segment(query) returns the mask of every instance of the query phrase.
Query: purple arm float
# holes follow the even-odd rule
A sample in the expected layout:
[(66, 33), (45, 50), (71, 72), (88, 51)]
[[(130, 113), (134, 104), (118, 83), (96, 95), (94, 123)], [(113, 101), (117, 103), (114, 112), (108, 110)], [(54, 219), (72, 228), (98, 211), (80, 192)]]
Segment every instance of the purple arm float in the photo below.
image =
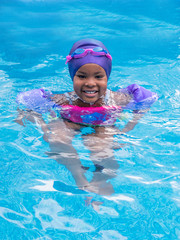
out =
[(158, 98), (157, 94), (148, 90), (143, 87), (140, 86), (136, 84), (132, 84), (125, 88), (117, 90), (119, 91), (117, 92), (121, 92), (126, 93), (132, 96), (132, 100), (130, 102), (124, 109), (139, 110), (150, 108), (150, 107)]

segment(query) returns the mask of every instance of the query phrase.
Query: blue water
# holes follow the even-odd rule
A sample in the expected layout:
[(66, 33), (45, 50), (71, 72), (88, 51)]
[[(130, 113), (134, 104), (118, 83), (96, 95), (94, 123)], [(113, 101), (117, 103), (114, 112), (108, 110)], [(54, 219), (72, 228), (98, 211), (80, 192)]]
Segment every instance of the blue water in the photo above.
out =
[[(180, 205), (179, 136), (180, 129), (179, 116), (180, 99), (179, 76), (179, 16), (180, 2), (176, 0), (101, 0), (97, 1), (51, 0), (22, 0), (17, 1), (1, 0), (0, 5), (0, 140), (0, 166), (1, 170), (0, 181), (0, 239), (5, 240), (37, 239), (42, 240), (68, 239), (139, 240), (175, 240), (180, 239), (180, 218), (179, 209)], [(17, 115), (15, 99), (19, 92), (42, 87), (52, 91), (72, 91), (72, 85), (65, 62), (65, 58), (74, 41), (86, 37), (97, 38), (105, 43), (113, 56), (113, 67), (111, 76), (109, 80), (109, 88), (114, 90), (135, 83), (158, 93), (159, 99), (134, 129), (130, 132), (123, 136), (115, 136), (117, 142), (127, 144), (121, 149), (113, 151), (119, 166), (116, 177), (110, 180), (116, 192), (110, 196), (100, 196), (94, 193), (92, 198), (103, 202), (98, 211), (94, 210), (92, 206), (86, 206), (85, 201), (86, 197), (91, 195), (78, 189), (70, 172), (63, 166), (45, 154), (49, 149), (48, 143), (43, 140), (41, 128), (29, 123), (25, 128), (13, 122)], [(88, 151), (84, 149), (80, 132), (74, 141), (74, 145), (78, 152), (83, 165), (88, 163)], [(87, 170), (87, 178), (91, 178), (92, 172)]]

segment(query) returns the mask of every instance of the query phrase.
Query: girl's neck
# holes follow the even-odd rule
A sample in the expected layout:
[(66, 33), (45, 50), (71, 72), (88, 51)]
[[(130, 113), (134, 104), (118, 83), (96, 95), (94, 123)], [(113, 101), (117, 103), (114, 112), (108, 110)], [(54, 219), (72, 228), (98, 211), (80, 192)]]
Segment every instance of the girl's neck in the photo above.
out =
[(83, 101), (79, 98), (74, 102), (74, 105), (81, 107), (99, 107), (104, 105), (103, 102), (104, 97), (103, 99), (101, 98), (96, 101), (97, 102), (92, 103), (88, 103)]

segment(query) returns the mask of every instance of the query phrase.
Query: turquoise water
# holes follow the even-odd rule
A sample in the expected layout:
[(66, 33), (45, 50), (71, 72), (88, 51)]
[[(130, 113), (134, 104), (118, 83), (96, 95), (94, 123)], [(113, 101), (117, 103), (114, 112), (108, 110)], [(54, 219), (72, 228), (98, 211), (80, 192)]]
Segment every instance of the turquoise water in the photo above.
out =
[[(179, 16), (180, 3), (176, 0), (150, 0), (125, 1), (121, 0), (93, 1), (59, 1), (55, 0), (33, 1), (28, 0), (16, 1), (1, 0), (0, 5), (0, 102), (0, 165), (1, 169), (0, 182), (0, 239), (5, 240), (36, 239), (40, 240), (71, 239), (83, 239), (152, 240), (156, 239), (167, 240), (173, 240), (180, 239), (180, 217), (179, 213), (180, 199), (179, 149), (179, 133), (180, 129), (179, 118), (180, 97), (179, 78)], [(97, 38), (106, 44), (113, 57), (113, 68), (109, 83), (109, 88), (114, 90), (136, 83), (158, 93), (159, 99), (134, 129), (130, 132), (123, 136), (115, 136), (116, 142), (127, 144), (122, 148), (113, 152), (119, 165), (116, 177), (110, 180), (116, 192), (110, 196), (100, 196), (92, 193), (94, 199), (103, 202), (98, 211), (85, 204), (86, 197), (91, 195), (78, 189), (70, 172), (63, 165), (58, 163), (45, 154), (49, 149), (49, 145), (43, 140), (41, 128), (29, 123), (25, 128), (13, 122), (17, 115), (15, 99), (19, 92), (42, 87), (52, 91), (72, 91), (72, 82), (69, 78), (65, 58), (74, 41), (87, 37)], [(82, 164), (89, 166), (88, 151), (83, 146), (81, 133), (78, 133), (73, 142), (74, 146), (78, 151)], [(87, 173), (87, 179), (93, 177), (90, 169)]]

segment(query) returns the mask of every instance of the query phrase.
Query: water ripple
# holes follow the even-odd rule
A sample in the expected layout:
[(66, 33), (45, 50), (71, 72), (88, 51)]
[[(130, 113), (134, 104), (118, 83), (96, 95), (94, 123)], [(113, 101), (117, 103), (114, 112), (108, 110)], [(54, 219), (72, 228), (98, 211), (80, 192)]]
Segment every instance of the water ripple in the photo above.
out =
[(36, 155), (26, 150), (22, 147), (16, 144), (17, 143), (12, 143), (10, 144), (16, 147), (14, 148), (21, 150), (21, 152), (22, 152), (29, 156), (39, 159), (47, 159), (47, 157), (42, 157), (38, 155)]
[(4, 207), (0, 207), (0, 216), (9, 222), (13, 223), (17, 225), (22, 228), (26, 228), (25, 225), (31, 223), (32, 219), (32, 213), (31, 215), (28, 211), (26, 214), (20, 213), (17, 212), (10, 209)]
[(128, 238), (120, 234), (118, 231), (114, 230), (104, 230), (100, 231), (101, 236), (102, 234), (102, 239), (104, 240), (108, 240), (112, 239), (117, 240), (127, 240)]
[(38, 205), (34, 206), (35, 214), (36, 218), (38, 218), (44, 230), (51, 229), (60, 229), (64, 231), (68, 231), (72, 232), (81, 233), (94, 231), (94, 227), (89, 224), (85, 223), (83, 220), (76, 218), (65, 216), (63, 212), (64, 210), (55, 200), (51, 199), (44, 200), (44, 198)]

